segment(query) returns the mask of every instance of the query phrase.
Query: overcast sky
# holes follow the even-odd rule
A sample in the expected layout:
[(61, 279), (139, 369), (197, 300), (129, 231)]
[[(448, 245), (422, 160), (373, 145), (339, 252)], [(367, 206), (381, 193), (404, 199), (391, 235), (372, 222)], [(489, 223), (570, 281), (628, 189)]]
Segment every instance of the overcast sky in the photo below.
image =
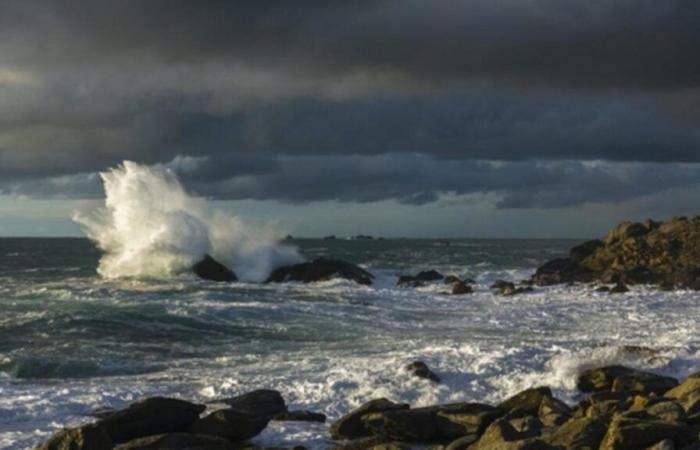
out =
[(696, 0), (392, 0), (198, 1), (152, 0), (56, 1), (7, 0), (0, 2), (0, 235), (73, 235), (81, 232), (69, 219), (71, 210), (94, 207), (103, 194), (97, 173), (126, 159), (149, 164), (167, 164), (179, 173), (187, 188), (252, 221), (272, 221), (294, 235), (373, 233), (390, 236), (583, 237), (599, 235), (619, 220), (700, 213), (700, 3)]

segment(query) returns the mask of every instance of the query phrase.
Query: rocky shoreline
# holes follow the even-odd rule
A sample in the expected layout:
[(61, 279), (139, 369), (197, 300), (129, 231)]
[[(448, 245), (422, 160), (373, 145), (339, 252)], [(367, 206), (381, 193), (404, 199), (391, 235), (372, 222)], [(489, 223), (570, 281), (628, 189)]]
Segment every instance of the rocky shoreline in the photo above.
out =
[[(622, 366), (606, 366), (581, 371), (576, 384), (584, 397), (573, 407), (553, 396), (551, 388), (543, 386), (533, 387), (495, 405), (468, 402), (436, 405), (416, 408), (384, 398), (371, 399), (328, 426), (328, 447), (337, 450), (396, 450), (418, 448), (438, 450), (580, 450), (589, 449), (612, 450), (700, 450), (700, 372), (680, 382), (676, 379)], [(317, 412), (289, 410), (281, 394), (273, 390), (258, 390), (236, 397), (216, 400), (205, 405), (172, 398), (154, 397), (136, 402), (121, 410), (99, 410), (97, 421), (75, 428), (62, 429), (36, 450), (244, 450), (257, 450), (254, 440), (271, 421), (294, 421), (325, 422), (325, 416)], [(414, 363), (405, 369), (431, 370), (423, 364)], [(296, 446), (291, 450), (303, 450), (304, 446)], [(424, 374), (423, 378), (439, 382)]]

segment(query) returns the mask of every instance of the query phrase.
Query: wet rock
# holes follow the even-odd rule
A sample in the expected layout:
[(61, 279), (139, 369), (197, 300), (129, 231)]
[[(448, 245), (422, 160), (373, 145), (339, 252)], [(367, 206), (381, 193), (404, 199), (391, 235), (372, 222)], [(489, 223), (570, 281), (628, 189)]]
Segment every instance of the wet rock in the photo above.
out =
[(478, 440), (479, 436), (474, 434), (470, 434), (472, 435), (467, 435), (459, 438), (453, 441), (445, 447), (445, 450), (467, 450), (472, 444)]
[(509, 398), (498, 405), (496, 408), (504, 413), (508, 413), (517, 410), (533, 416), (537, 416), (542, 402), (546, 398), (551, 398), (552, 394), (549, 387), (538, 387), (525, 390)]
[(454, 282), (451, 293), (453, 295), (463, 295), (472, 293), (473, 291), (472, 287), (461, 281), (459, 281), (455, 283)]
[(596, 292), (610, 292), (611, 288), (608, 286), (603, 285), (596, 288), (595, 289)]
[(345, 415), (332, 424), (329, 431), (332, 438), (336, 440), (355, 439), (365, 437), (371, 434), (362, 422), (362, 417), (368, 414), (385, 411), (396, 410), (404, 410), (409, 408), (409, 405), (392, 402), (384, 398), (371, 400)]
[(598, 417), (609, 416), (617, 412), (622, 412), (628, 410), (632, 404), (633, 394), (626, 392), (601, 391), (590, 395), (581, 401), (574, 409), (574, 417), (578, 418), (583, 417)]
[(501, 412), (492, 406), (478, 403), (471, 403), (469, 404), (463, 404), (457, 408), (448, 409), (438, 412), (435, 419), (438, 429), (438, 433), (441, 438), (450, 439), (454, 439), (462, 436), (471, 435), (480, 436), (486, 428), (502, 414)]
[(115, 450), (218, 450), (235, 450), (239, 448), (227, 439), (215, 436), (186, 433), (173, 433), (171, 434), (163, 434), (145, 437), (133, 440), (121, 445), (117, 446)]
[(637, 449), (642, 450), (664, 439), (673, 439), (682, 434), (685, 430), (685, 424), (668, 422), (656, 420), (642, 420), (634, 418), (625, 417), (624, 415), (616, 415), (612, 420), (607, 432), (600, 446), (600, 450), (633, 450)]
[(607, 366), (589, 369), (585, 370), (579, 374), (577, 381), (577, 388), (582, 392), (594, 392), (598, 391), (611, 390), (614, 382), (617, 377), (633, 374), (635, 372), (634, 369), (618, 365), (610, 365), (612, 366)]
[(103, 419), (111, 415), (116, 412), (116, 409), (108, 406), (99, 406), (90, 411), (86, 415), (100, 419)]
[(322, 258), (318, 258), (312, 261), (279, 268), (272, 272), (266, 282), (288, 282), (293, 281), (306, 283), (324, 281), (339, 278), (351, 280), (364, 285), (368, 285), (372, 284), (374, 276), (365, 270), (353, 264), (344, 261)]
[(209, 255), (205, 255), (203, 259), (192, 267), (193, 272), (199, 277), (203, 279), (220, 282), (232, 282), (237, 281), (237, 277), (233, 271), (217, 261)]
[(61, 430), (56, 433), (44, 443), (38, 446), (35, 450), (110, 450), (114, 447), (114, 443), (111, 438), (102, 427), (94, 425), (87, 425), (77, 428), (66, 428)]
[(444, 279), (444, 276), (438, 272), (434, 270), (430, 270), (426, 271), (420, 271), (416, 276), (404, 275), (400, 276), (396, 286), (405, 287), (420, 287), (432, 282)]
[(452, 284), (457, 283), (462, 281), (461, 279), (456, 276), (452, 275), (448, 275), (447, 277), (446, 275), (443, 281), (446, 284)]
[(624, 284), (620, 282), (619, 282), (608, 291), (612, 294), (624, 293), (629, 292), (629, 288)]
[(326, 417), (324, 414), (303, 410), (296, 411), (292, 411), (279, 413), (272, 416), (271, 421), (294, 421), (317, 422), (323, 423), (326, 421)]
[(616, 377), (612, 386), (612, 391), (621, 392), (619, 391), (637, 392), (652, 393), (660, 395), (674, 387), (678, 386), (678, 382), (675, 378), (662, 376), (647, 372), (641, 371), (633, 371), (633, 372)]
[(668, 391), (664, 394), (665, 397), (676, 400), (685, 410), (688, 416), (700, 413), (700, 378), (696, 377), (689, 377), (678, 386)]
[(538, 416), (544, 425), (549, 427), (554, 426), (559, 426), (568, 420), (572, 414), (572, 410), (567, 404), (560, 400), (553, 397), (544, 396), (541, 401), (538, 412)]
[(609, 420), (605, 418), (598, 417), (594, 418), (584, 417), (570, 419), (543, 439), (546, 443), (558, 448), (572, 449), (573, 450), (594, 449), (598, 448), (606, 433)]
[(242, 395), (234, 397), (215, 400), (210, 403), (219, 403), (228, 405), (232, 410), (254, 416), (271, 417), (278, 414), (282, 414), (287, 412), (287, 406), (284, 399), (279, 391), (267, 389), (261, 389), (246, 393)]
[(97, 422), (117, 444), (137, 438), (151, 435), (184, 431), (194, 422), (205, 409), (205, 406), (173, 398), (153, 397), (131, 404), (125, 409), (120, 410)]
[(515, 284), (511, 282), (503, 280), (498, 280), (492, 284), (490, 288), (500, 294), (506, 296), (510, 296), (523, 293), (533, 291), (532, 287), (528, 285), (524, 286), (515, 286)]
[(440, 383), (441, 381), (440, 377), (435, 374), (424, 362), (420, 361), (414, 361), (406, 366), (405, 370), (411, 373), (415, 376), (420, 378), (427, 379), (436, 383)]
[(188, 432), (198, 434), (212, 435), (228, 439), (235, 442), (245, 441), (257, 435), (263, 431), (268, 424), (269, 418), (265, 416), (255, 416), (232, 409), (223, 409), (214, 412), (196, 421), (190, 425)]
[(647, 448), (646, 450), (676, 450), (676, 447), (673, 440), (669, 439), (666, 439), (652, 446)]
[(471, 446), (468, 450), (542, 450), (547, 449), (550, 447), (538, 438), (539, 430), (527, 430), (523, 432), (516, 430), (511, 424), (507, 418), (502, 418), (497, 420), (488, 427), (478, 441)]
[(542, 286), (566, 283), (581, 282), (590, 282), (594, 280), (595, 276), (594, 272), (570, 258), (559, 258), (547, 262), (538, 268), (532, 278), (533, 283)]
[(643, 419), (648, 418), (670, 422), (685, 422), (687, 417), (683, 407), (674, 400), (661, 397), (646, 397), (636, 396), (632, 405), (626, 414), (630, 417), (635, 417)]
[(436, 412), (428, 408), (420, 408), (418, 409), (392, 410), (368, 414), (362, 417), (362, 421), (365, 427), (374, 435), (387, 438), (393, 440), (412, 442), (430, 442), (436, 439), (438, 435), (438, 428), (435, 420)]
[(370, 436), (352, 441), (348, 443), (332, 447), (331, 450), (370, 450), (377, 446), (388, 442), (386, 439), (375, 436)]

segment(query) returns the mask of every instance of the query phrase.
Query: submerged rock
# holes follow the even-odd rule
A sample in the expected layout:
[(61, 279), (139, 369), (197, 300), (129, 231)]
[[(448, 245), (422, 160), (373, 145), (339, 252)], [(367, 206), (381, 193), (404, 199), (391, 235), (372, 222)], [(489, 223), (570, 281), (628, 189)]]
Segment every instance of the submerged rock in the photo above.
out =
[(351, 280), (364, 285), (368, 285), (372, 284), (374, 276), (365, 270), (353, 264), (344, 261), (322, 258), (318, 258), (312, 261), (279, 268), (273, 271), (266, 282), (288, 282), (293, 281), (306, 283), (331, 280), (331, 279), (340, 278)]
[(235, 273), (225, 266), (217, 261), (209, 255), (205, 255), (203, 259), (192, 267), (193, 272), (199, 277), (203, 279), (220, 282), (232, 282), (237, 281), (237, 277)]
[(604, 283), (637, 284), (653, 284), (661, 286), (665, 289), (671, 289), (677, 286), (700, 290), (700, 215), (691, 220), (681, 217), (662, 223), (648, 220), (643, 223), (623, 222), (610, 231), (604, 239), (587, 242), (571, 249), (569, 257), (556, 259), (548, 262), (538, 268), (532, 279), (536, 284), (545, 285), (564, 283), (600, 281)]
[(435, 270), (428, 270), (426, 271), (422, 271), (414, 276), (408, 275), (404, 275), (400, 276), (396, 286), (407, 287), (419, 287), (431, 282), (442, 280), (445, 278), (442, 274)]
[(414, 361), (406, 366), (404, 370), (411, 372), (415, 376), (419, 378), (427, 379), (436, 383), (440, 383), (441, 381), (440, 377), (435, 374), (424, 362), (420, 361)]

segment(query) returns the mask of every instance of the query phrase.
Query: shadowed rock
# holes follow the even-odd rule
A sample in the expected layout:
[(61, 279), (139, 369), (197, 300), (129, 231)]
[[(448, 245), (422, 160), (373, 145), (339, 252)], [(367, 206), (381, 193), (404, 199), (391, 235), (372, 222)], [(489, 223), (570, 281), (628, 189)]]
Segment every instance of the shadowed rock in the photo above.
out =
[(362, 421), (363, 416), (373, 413), (394, 410), (402, 410), (410, 408), (408, 404), (401, 404), (392, 402), (384, 398), (380, 398), (367, 402), (339, 419), (330, 426), (330, 436), (335, 440), (354, 439), (369, 436), (370, 432), (365, 426)]
[(232, 282), (237, 281), (237, 277), (233, 271), (217, 261), (209, 255), (206, 255), (203, 259), (192, 267), (193, 272), (199, 277), (203, 279), (220, 282)]
[(213, 403), (220, 403), (228, 405), (233, 410), (253, 416), (261, 416), (269, 418), (278, 414), (287, 413), (287, 406), (285, 401), (279, 391), (267, 389), (259, 389), (235, 397), (220, 399), (210, 402)]
[(103, 427), (92, 425), (86, 425), (78, 428), (66, 428), (57, 432), (45, 442), (34, 450), (110, 450), (114, 447), (114, 443)]
[(326, 417), (324, 414), (304, 410), (292, 411), (279, 413), (272, 416), (271, 421), (294, 421), (315, 422), (325, 423)]
[(272, 272), (266, 282), (288, 282), (293, 281), (306, 283), (324, 281), (339, 278), (351, 280), (364, 285), (368, 285), (372, 284), (374, 276), (365, 270), (355, 265), (344, 261), (322, 258), (318, 258), (312, 261), (279, 268)]
[(171, 434), (162, 434), (136, 439), (116, 447), (115, 450), (217, 450), (235, 450), (239, 448), (227, 439), (215, 436), (187, 433), (173, 433)]
[(267, 425), (269, 420), (267, 416), (255, 416), (237, 411), (232, 409), (223, 409), (212, 413), (196, 421), (189, 427), (188, 432), (197, 434), (212, 435), (228, 439), (235, 442), (245, 441), (257, 435), (263, 431)]
[(473, 291), (472, 287), (465, 283), (461, 281), (459, 281), (455, 283), (454, 282), (451, 293), (453, 295), (464, 295), (472, 293)]
[(414, 376), (432, 381), (438, 383), (442, 382), (441, 381), (440, 377), (435, 374), (424, 362), (420, 361), (414, 361), (406, 366), (404, 370), (411, 372)]
[(408, 275), (404, 275), (400, 276), (396, 286), (405, 287), (418, 287), (423, 286), (429, 283), (434, 281), (443, 280), (444, 276), (440, 273), (434, 270), (428, 270), (426, 271), (422, 271), (414, 276)]

